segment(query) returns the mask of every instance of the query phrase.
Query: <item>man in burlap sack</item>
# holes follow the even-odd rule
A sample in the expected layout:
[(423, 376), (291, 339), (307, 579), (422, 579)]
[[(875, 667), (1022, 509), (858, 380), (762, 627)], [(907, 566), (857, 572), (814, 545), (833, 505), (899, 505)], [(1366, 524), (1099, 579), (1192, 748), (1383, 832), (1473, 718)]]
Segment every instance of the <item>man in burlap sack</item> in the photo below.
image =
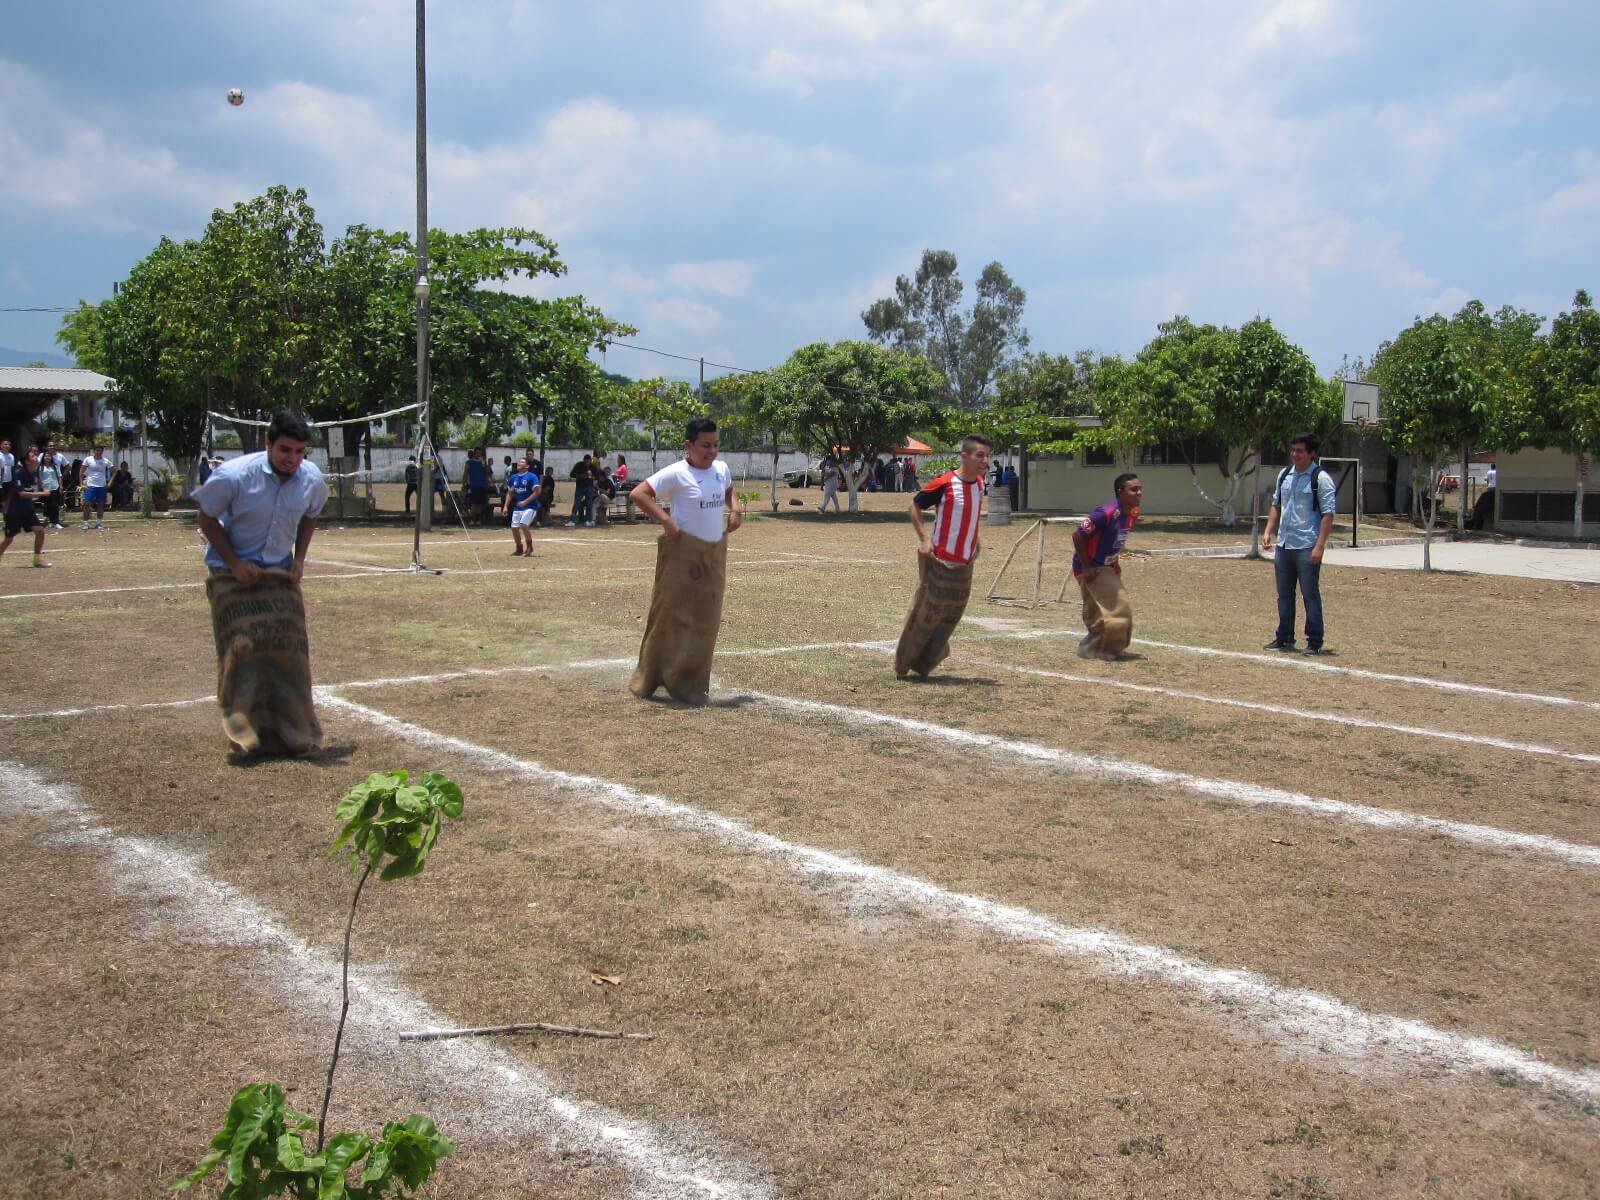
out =
[[(915, 494), (907, 511), (918, 540), (919, 585), (896, 650), (895, 671), (897, 678), (905, 679), (912, 672), (924, 677), (949, 655), (949, 639), (963, 615), (970, 594), (975, 560), (979, 552), (979, 523), (992, 446), (988, 438), (970, 434), (961, 445), (958, 469), (937, 475)], [(922, 513), (936, 508), (930, 532)]]
[(688, 422), (683, 459), (649, 476), (631, 491), (631, 500), (646, 516), (662, 525), (652, 596), (636, 669), (629, 686), (635, 695), (646, 699), (663, 686), (677, 702), (704, 705), (709, 696), (712, 661), (721, 619), (726, 579), (726, 534), (739, 529), (743, 518), (727, 465), (718, 460), (719, 444), (716, 422), (704, 417)]
[(1095, 509), (1073, 530), (1074, 553), (1072, 569), (1083, 596), (1083, 620), (1089, 631), (1076, 648), (1080, 657), (1113, 660), (1131, 643), (1133, 613), (1120, 572), (1120, 556), (1130, 531), (1138, 518), (1143, 485), (1137, 476), (1127, 472), (1114, 479), (1115, 500)]
[(306, 617), (301, 585), (307, 552), (329, 492), (319, 469), (304, 457), (312, 436), (309, 425), (297, 413), (279, 412), (267, 427), (267, 450), (233, 458), (214, 471), (194, 495), (200, 509), (197, 526), (208, 544), (205, 560), (211, 572), (207, 583), (218, 662), (218, 694), (226, 736), (240, 752), (265, 756), (305, 754), (320, 747), (323, 734), (314, 710)]

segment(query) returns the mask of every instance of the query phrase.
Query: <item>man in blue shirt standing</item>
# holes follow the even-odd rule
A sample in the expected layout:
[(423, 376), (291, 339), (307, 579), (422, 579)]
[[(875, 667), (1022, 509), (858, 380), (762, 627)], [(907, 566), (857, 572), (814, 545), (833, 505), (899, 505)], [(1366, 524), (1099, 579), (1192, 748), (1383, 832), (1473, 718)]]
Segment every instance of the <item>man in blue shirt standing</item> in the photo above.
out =
[(1320, 568), (1334, 517), (1337, 491), (1330, 474), (1319, 463), (1320, 440), (1313, 432), (1293, 436), (1289, 445), (1290, 465), (1278, 475), (1262, 544), (1264, 550), (1272, 549), (1276, 535), (1275, 573), (1278, 605), (1277, 633), (1264, 649), (1295, 651), (1295, 590), (1297, 585), (1305, 606), (1306, 656), (1325, 655), (1323, 613), (1320, 592)]
[(509, 513), (515, 545), (513, 556), (531, 556), (533, 552), (532, 529), (538, 513), (541, 478), (534, 471), (528, 459), (518, 462), (506, 481), (506, 495), (503, 508), (503, 513)]
[(305, 458), (312, 430), (299, 414), (280, 411), (267, 427), (267, 450), (237, 457), (217, 468), (193, 494), (199, 506), (198, 527), (208, 544), (205, 560), (212, 574), (207, 582), (219, 667), (218, 695), (226, 736), (244, 754), (304, 754), (321, 746), (322, 732), (312, 701), (309, 644), (301, 585), (308, 549), (329, 492), (320, 470)]

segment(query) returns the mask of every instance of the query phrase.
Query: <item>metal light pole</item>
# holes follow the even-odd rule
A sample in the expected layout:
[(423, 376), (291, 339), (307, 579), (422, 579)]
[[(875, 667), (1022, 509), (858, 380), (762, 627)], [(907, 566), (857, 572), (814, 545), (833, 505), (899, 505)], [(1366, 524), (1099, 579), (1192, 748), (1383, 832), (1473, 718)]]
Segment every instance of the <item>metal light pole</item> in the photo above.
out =
[(422, 569), (421, 534), (431, 529), (434, 473), (428, 347), (430, 301), (427, 205), (425, 25), (425, 0), (416, 0), (416, 165), (418, 233), (417, 238), (417, 275), (414, 293), (417, 304), (417, 420), (423, 436), (419, 440), (419, 489), (412, 566)]

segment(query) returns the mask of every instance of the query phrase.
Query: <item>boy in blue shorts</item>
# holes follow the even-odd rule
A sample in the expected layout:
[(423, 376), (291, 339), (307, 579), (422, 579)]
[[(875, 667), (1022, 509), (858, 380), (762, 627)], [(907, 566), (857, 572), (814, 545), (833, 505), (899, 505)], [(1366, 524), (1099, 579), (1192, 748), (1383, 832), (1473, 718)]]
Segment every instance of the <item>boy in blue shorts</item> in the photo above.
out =
[(509, 513), (515, 545), (512, 556), (531, 556), (533, 552), (532, 530), (539, 509), (540, 477), (532, 468), (530, 461), (526, 458), (516, 463), (516, 470), (506, 479), (506, 495), (503, 511)]
[(95, 529), (104, 529), (103, 518), (108, 499), (112, 463), (104, 457), (103, 447), (95, 446), (91, 457), (84, 461), (82, 510), (83, 518), (82, 528), (87, 531), (90, 527), (89, 520), (91, 510), (95, 516)]

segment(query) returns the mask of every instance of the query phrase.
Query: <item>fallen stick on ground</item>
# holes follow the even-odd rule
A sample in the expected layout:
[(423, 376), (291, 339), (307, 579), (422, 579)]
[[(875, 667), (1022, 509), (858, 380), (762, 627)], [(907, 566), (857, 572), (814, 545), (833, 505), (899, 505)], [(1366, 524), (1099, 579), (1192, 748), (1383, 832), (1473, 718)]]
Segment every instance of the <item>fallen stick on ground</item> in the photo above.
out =
[(582, 1037), (606, 1039), (654, 1040), (655, 1035), (647, 1033), (635, 1033), (566, 1027), (537, 1022), (528, 1022), (501, 1026), (400, 1032), (398, 1036), (400, 1041), (423, 1041), (453, 1038), (537, 1032)]

